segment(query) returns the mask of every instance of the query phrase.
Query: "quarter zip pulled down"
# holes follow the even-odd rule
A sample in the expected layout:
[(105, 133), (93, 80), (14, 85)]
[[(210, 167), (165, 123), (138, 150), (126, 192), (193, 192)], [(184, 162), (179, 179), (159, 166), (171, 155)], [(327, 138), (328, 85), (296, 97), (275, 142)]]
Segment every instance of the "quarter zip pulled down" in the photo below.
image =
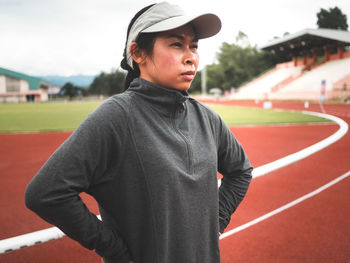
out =
[[(176, 122), (177, 120), (185, 122), (189, 121), (186, 118), (186, 105), (185, 100), (182, 100), (177, 106), (173, 115), (172, 120), (173, 125), (174, 129), (179, 136), (183, 142), (186, 148), (187, 156), (186, 155), (187, 163), (187, 170), (188, 174), (192, 175), (194, 173), (193, 168), (193, 150), (192, 143), (189, 137), (187, 137)], [(188, 125), (186, 125), (187, 127), (188, 129)], [(181, 119), (184, 118), (183, 120)]]

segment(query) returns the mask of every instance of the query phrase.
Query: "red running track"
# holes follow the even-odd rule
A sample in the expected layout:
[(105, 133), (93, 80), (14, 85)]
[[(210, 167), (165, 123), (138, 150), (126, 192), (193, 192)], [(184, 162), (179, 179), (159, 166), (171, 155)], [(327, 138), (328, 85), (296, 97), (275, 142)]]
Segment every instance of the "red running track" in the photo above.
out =
[[(350, 256), (347, 249), (349, 242), (349, 219), (349, 196), (346, 191), (350, 185), (348, 178), (319, 195), (252, 227), (228, 237), (220, 241), (222, 258), (222, 263), (229, 262), (350, 262)], [(2, 213), (0, 217), (0, 239), (6, 238), (46, 228), (50, 226), (25, 208), (23, 201), (24, 190), (26, 185), (49, 156), (67, 137), (70, 133), (43, 133), (32, 134), (0, 135), (0, 174), (1, 178), (0, 193), (0, 205)], [(254, 179), (246, 198), (232, 219), (228, 229), (236, 227), (275, 209), (321, 186), (349, 170), (350, 139), (348, 133), (342, 140), (304, 160), (259, 178)], [(231, 129), (244, 147), (255, 167), (269, 162), (304, 148), (325, 138), (336, 131), (338, 126), (332, 125), (313, 125), (266, 127), (238, 127)], [(83, 262), (100, 262), (99, 257), (66, 237), (58, 240), (0, 255), (0, 262)], [(330, 105), (325, 108), (345, 115), (350, 113), (348, 105)], [(83, 197), (92, 211), (97, 212), (97, 207), (92, 199), (85, 195)], [(301, 104), (283, 104), (279, 108), (283, 105), (291, 109), (303, 109)], [(316, 105), (310, 105), (314, 111), (318, 110)], [(349, 124), (350, 115), (346, 120)]]
[[(309, 199), (285, 211), (240, 232), (221, 240), (221, 246), (222, 262), (328, 262), (350, 262), (350, 211), (349, 207), (350, 203), (350, 177), (347, 178), (316, 196)], [(259, 178), (254, 179), (246, 198), (233, 217), (229, 229), (248, 222), (280, 207), (304, 195), (309, 193), (344, 174), (350, 170), (350, 136), (348, 132), (341, 140), (321, 151), (303, 160)], [(350, 105), (323, 105), (326, 113), (333, 114), (341, 118), (350, 124)], [(303, 110), (302, 104), (292, 103), (272, 103), (277, 108)], [(318, 104), (311, 104), (309, 110), (316, 111), (322, 111)]]

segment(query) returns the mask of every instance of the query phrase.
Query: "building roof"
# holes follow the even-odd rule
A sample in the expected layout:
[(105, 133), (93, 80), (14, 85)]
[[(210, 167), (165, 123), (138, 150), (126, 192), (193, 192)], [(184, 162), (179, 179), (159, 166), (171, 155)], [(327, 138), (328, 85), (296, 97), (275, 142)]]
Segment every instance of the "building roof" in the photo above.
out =
[(0, 67), (0, 75), (4, 75), (9, 76), (14, 78), (23, 79), (27, 81), (28, 81), (29, 89), (30, 90), (38, 90), (41, 85), (48, 86), (50, 86), (50, 83), (37, 77), (31, 76), (21, 73), (10, 70), (3, 68)]
[(313, 49), (319, 49), (327, 46), (329, 47), (346, 46), (350, 46), (350, 32), (342, 30), (328, 29), (304, 29), (304, 30), (291, 34), (290, 34), (278, 39), (275, 39), (264, 45), (259, 48), (270, 51), (281, 52), (286, 52), (294, 54), (297, 54), (303, 51), (309, 51)]

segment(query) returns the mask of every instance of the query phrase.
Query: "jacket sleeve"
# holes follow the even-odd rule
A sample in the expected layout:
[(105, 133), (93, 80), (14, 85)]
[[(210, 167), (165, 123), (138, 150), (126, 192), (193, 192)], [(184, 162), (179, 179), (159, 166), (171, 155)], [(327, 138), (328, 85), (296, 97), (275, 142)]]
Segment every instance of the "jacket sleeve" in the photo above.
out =
[(240, 203), (243, 199), (248, 189), (252, 177), (251, 173), (253, 169), (242, 147), (233, 134), (220, 117), (219, 119), (219, 137), (218, 160), (218, 170), (223, 176), (219, 190), (219, 227), (220, 233), (223, 233), (230, 221), (231, 216), (237, 208)]
[(115, 135), (117, 129), (112, 121), (108, 119), (110, 115), (108, 103), (104, 103), (81, 124), (77, 129), (51, 156), (28, 185), (25, 194), (25, 205), (46, 221), (60, 228), (66, 235), (75, 240), (88, 249), (93, 249), (100, 255), (106, 258), (108, 262), (130, 262), (125, 244), (115, 231), (109, 228), (92, 213), (87, 208), (78, 195), (82, 192), (88, 192), (94, 184), (105, 183), (111, 178), (106, 178), (105, 173), (112, 159), (119, 159), (122, 149), (121, 138)]

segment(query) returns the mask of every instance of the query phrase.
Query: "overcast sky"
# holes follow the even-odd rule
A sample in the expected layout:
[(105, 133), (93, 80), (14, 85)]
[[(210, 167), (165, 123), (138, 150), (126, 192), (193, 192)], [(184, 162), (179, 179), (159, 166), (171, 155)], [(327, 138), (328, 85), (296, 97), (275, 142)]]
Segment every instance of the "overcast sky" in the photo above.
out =
[[(124, 47), (127, 27), (130, 20), (137, 11), (145, 6), (155, 2), (146, 0), (0, 0), (0, 67), (6, 68), (32, 75), (55, 75), (98, 74), (102, 71), (108, 72), (118, 67)], [(337, 6), (346, 14), (350, 25), (350, 0), (246, 0), (235, 1), (215, 0), (211, 1), (199, 0), (168, 0), (181, 6), (189, 13), (213, 12), (221, 18), (223, 26), (221, 32), (214, 37), (199, 42), (199, 51), (201, 56), (200, 67), (213, 62), (222, 42), (234, 43), (238, 31), (244, 32), (248, 37), (251, 44), (259, 46), (265, 44), (275, 36), (281, 37), (286, 32), (293, 33), (308, 28), (316, 28), (316, 13), (322, 8), (326, 9)]]

